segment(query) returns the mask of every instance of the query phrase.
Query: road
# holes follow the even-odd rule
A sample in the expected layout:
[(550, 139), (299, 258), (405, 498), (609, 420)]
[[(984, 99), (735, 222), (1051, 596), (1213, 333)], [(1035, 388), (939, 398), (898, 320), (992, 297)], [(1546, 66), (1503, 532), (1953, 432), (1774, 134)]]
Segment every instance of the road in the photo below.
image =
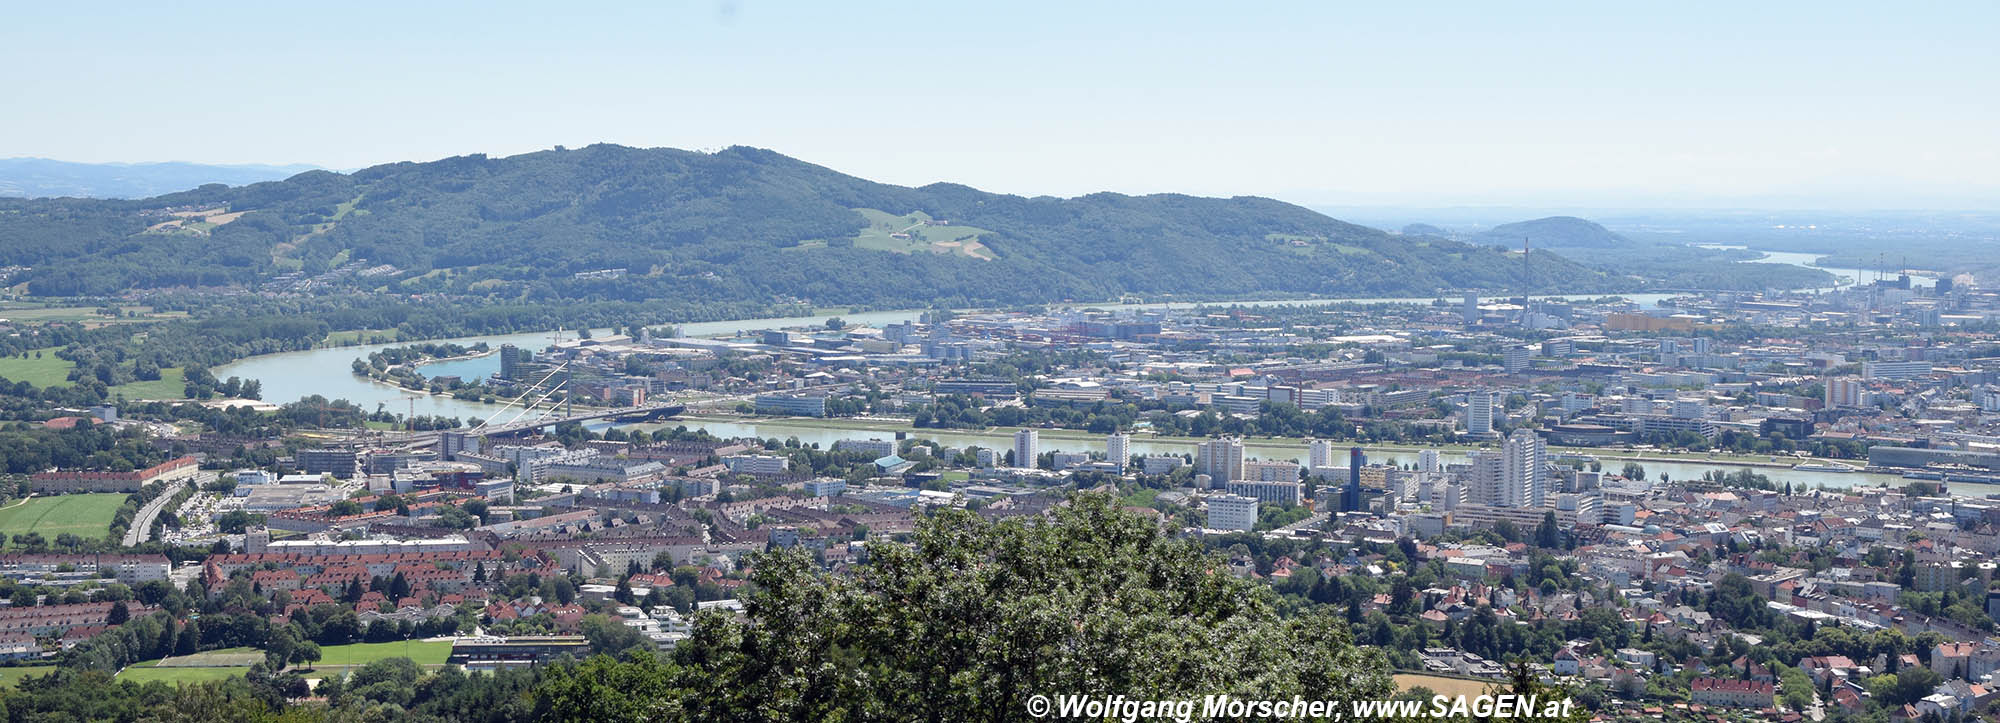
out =
[[(161, 511), (188, 483), (179, 482), (164, 490), (161, 495), (149, 502), (136, 514), (122, 541), (123, 545), (127, 547), (136, 546), (149, 537), (151, 525)], [(197, 478), (197, 484), (205, 484), (215, 478), (215, 473), (203, 472)]]

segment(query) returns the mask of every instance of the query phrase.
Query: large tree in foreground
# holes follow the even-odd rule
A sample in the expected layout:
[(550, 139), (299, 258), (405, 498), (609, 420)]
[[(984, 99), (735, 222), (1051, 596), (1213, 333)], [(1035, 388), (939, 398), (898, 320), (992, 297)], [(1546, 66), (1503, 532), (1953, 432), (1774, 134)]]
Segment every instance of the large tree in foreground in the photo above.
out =
[(706, 615), (677, 653), (678, 666), (661, 667), (653, 685), (622, 684), (651, 701), (616, 702), (622, 691), (558, 672), (542, 696), (548, 714), (609, 719), (619, 710), (699, 720), (1021, 720), (1031, 695), (1094, 694), (1147, 698), (1183, 698), (1222, 693), (1258, 698), (1358, 699), (1388, 697), (1394, 689), (1380, 654), (1355, 648), (1343, 624), (1331, 616), (1280, 617), (1266, 588), (1228, 575), (1199, 545), (1165, 535), (1157, 523), (1117, 509), (1105, 495), (1079, 495), (1047, 516), (991, 522), (966, 511), (946, 511), (919, 523), (914, 546), (871, 544), (870, 563), (839, 576), (821, 571), (798, 550), (769, 554), (756, 559), (755, 592), (746, 598), (744, 621)]

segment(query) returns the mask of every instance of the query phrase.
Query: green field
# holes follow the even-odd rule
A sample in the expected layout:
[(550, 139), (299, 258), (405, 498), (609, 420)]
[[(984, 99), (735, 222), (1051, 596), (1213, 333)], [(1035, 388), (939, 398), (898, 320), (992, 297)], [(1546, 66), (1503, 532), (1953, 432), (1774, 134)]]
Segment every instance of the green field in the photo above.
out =
[(161, 378), (157, 380), (134, 382), (107, 388), (108, 393), (114, 398), (121, 396), (128, 400), (170, 400), (181, 399), (186, 396), (186, 386), (183, 368), (173, 367), (161, 369)]
[(977, 236), (992, 233), (984, 229), (966, 226), (931, 224), (932, 218), (921, 211), (899, 216), (875, 209), (854, 209), (867, 219), (869, 226), (852, 238), (856, 247), (907, 253), (919, 251), (958, 255), (987, 260), (995, 259), (993, 252), (978, 241)]
[[(245, 657), (258, 652), (255, 648), (231, 648), (134, 664), (122, 671), (118, 679), (142, 683), (155, 680), (172, 683), (202, 682), (243, 675), (258, 658)], [(322, 647), (322, 659), (305, 667), (294, 667), (311, 679), (343, 674), (368, 663), (386, 658), (407, 657), (427, 668), (441, 667), (449, 656), (452, 642), (412, 640), (382, 643), (362, 643)]]
[(245, 646), (206, 651), (184, 656), (174, 656), (141, 664), (148, 667), (168, 668), (185, 667), (247, 667), (262, 660), (264, 655), (261, 650)]
[(22, 677), (44, 675), (54, 670), (56, 666), (48, 665), (38, 665), (36, 666), (0, 667), (0, 687), (14, 687)]
[[(13, 382), (27, 382), (37, 387), (63, 386), (68, 384), (67, 375), (75, 363), (55, 356), (56, 347), (50, 347), (30, 352), (26, 360), (18, 356), (0, 358), (0, 377)], [(0, 312), (0, 316), (4, 316), (5, 312)], [(38, 352), (42, 357), (36, 358)]]
[(10, 537), (34, 531), (51, 541), (59, 534), (70, 533), (89, 538), (96, 538), (106, 536), (115, 513), (123, 503), (126, 495), (114, 493), (95, 493), (38, 497), (0, 508), (0, 533)]
[(93, 321), (110, 321), (114, 318), (97, 313), (98, 307), (77, 306), (73, 307), (51, 307), (8, 305), (0, 308), (0, 319), (16, 322), (70, 322)]
[(359, 665), (387, 658), (406, 657), (421, 665), (443, 664), (449, 656), (453, 644), (449, 641), (434, 641), (411, 640), (383, 643), (359, 643), (344, 645), (326, 646), (321, 649), (322, 657), (313, 666)]
[(242, 676), (250, 669), (246, 666), (242, 667), (157, 667), (154, 660), (128, 667), (118, 673), (117, 680), (141, 683), (156, 681), (175, 684), (204, 682)]

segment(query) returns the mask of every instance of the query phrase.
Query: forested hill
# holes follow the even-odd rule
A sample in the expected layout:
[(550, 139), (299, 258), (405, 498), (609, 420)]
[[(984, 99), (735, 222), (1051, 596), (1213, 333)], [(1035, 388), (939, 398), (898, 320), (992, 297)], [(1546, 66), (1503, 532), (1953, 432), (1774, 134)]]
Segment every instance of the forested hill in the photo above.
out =
[(1585, 219), (1567, 216), (1556, 216), (1499, 225), (1470, 239), (1473, 243), (1519, 248), (1525, 239), (1532, 247), (1569, 249), (1620, 248), (1637, 246), (1634, 242), (1594, 222)]
[(319, 171), (242, 187), (208, 186), (144, 200), (0, 199), (0, 265), (33, 267), (17, 275), (35, 295), (109, 294), (143, 288), (257, 286), (283, 274), (316, 279), (314, 287), (402, 293), (458, 293), (498, 298), (800, 300), (816, 304), (967, 305), (1110, 299), (1127, 293), (1213, 298), (1259, 294), (1422, 295), (1465, 289), (1585, 292), (1631, 289), (1636, 284), (1543, 252), (1529, 265), (1499, 249), (1438, 239), (1401, 237), (1339, 221), (1295, 205), (1263, 198), (1098, 194), (1071, 198), (1003, 196), (944, 182), (914, 189), (871, 182), (765, 150), (739, 147), (711, 153), (598, 145), (497, 158), (472, 156), (373, 167), (348, 174)]

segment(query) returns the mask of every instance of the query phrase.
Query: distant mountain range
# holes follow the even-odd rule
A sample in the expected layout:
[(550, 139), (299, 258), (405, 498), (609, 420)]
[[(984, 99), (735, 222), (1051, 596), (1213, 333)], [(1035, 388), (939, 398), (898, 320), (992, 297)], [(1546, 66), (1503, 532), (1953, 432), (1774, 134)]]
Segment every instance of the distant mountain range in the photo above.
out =
[(36, 158), (0, 158), (0, 196), (26, 198), (76, 197), (89, 198), (144, 198), (193, 188), (212, 183), (239, 185), (283, 179), (318, 167), (307, 165), (213, 165), (179, 162), (147, 163), (79, 163)]
[[(1632, 291), (1667, 283), (1752, 288), (1817, 281), (1701, 265), (1702, 276), (1649, 274), (1647, 267), (1552, 254), (1548, 248), (1624, 241), (1582, 218), (1550, 218), (1498, 227), (1471, 243), (1426, 233), (1399, 235), (1340, 221), (1302, 207), (1266, 198), (1098, 193), (1074, 198), (992, 194), (949, 182), (913, 188), (874, 183), (766, 150), (738, 146), (713, 153), (600, 145), (495, 158), (478, 155), (377, 166), (349, 173), (313, 171), (238, 187), (212, 185), (141, 199), (0, 199), (0, 266), (30, 266), (13, 277), (37, 295), (103, 295), (158, 288), (253, 288), (281, 277), (312, 280), (302, 288), (331, 292), (445, 295), (502, 300), (705, 300), (901, 308), (1090, 302), (1136, 295), (1158, 299), (1221, 299), (1257, 296), (1429, 296), (1463, 291), (1565, 293)], [(1518, 235), (1535, 237), (1533, 263), (1520, 263)]]
[(320, 288), (395, 293), (440, 293), (506, 298), (794, 300), (827, 305), (954, 306), (1106, 300), (1133, 293), (1158, 298), (1221, 298), (1257, 295), (1427, 295), (1459, 290), (1605, 291), (1630, 289), (1637, 283), (1546, 254), (1526, 267), (1504, 250), (1441, 239), (1410, 239), (1336, 220), (1298, 206), (1264, 198), (1097, 194), (1067, 199), (993, 194), (946, 182), (912, 189), (871, 182), (765, 150), (737, 147), (713, 153), (598, 145), (494, 159), (480, 155), (372, 167), (348, 174), (319, 171), (242, 187), (207, 187), (140, 200), (0, 200), (0, 264), (34, 267), (19, 276), (35, 294), (107, 294), (146, 288), (248, 286), (288, 272), (325, 276)]
[[(1833, 284), (1833, 277), (1822, 271), (1783, 263), (1745, 263), (1761, 256), (1759, 252), (1695, 247), (1685, 238), (1630, 239), (1591, 220), (1569, 216), (1553, 216), (1502, 224), (1480, 232), (1458, 233), (1425, 222), (1404, 225), (1400, 236), (1413, 239), (1454, 239), (1486, 247), (1519, 251), (1525, 243), (1532, 250), (1573, 260), (1586, 267), (1604, 273), (1644, 279), (1657, 288), (1751, 290), (1769, 288), (1810, 288)], [(1730, 236), (1719, 236), (1715, 240), (1728, 242)]]

